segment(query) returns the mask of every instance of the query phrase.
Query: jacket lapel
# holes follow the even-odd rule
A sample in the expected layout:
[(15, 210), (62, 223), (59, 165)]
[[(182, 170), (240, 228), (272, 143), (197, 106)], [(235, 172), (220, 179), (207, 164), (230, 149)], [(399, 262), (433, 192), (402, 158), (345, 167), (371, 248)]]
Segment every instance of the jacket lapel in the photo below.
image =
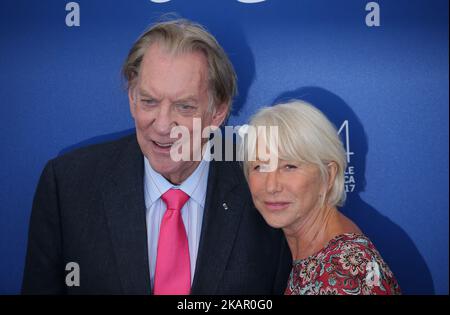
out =
[(150, 294), (150, 284), (147, 237), (143, 181), (144, 163), (141, 151), (134, 136), (125, 146), (120, 147), (116, 161), (111, 164), (110, 176), (105, 177), (103, 184), (104, 209), (117, 264), (119, 276), (124, 294)]
[(228, 162), (220, 162), (212, 161), (209, 175), (203, 222), (195, 274), (191, 291), (192, 294), (215, 294), (216, 290), (225, 270), (227, 261), (232, 249), (242, 214), (245, 206), (242, 202), (242, 196), (232, 190), (239, 184), (233, 174), (235, 171)]
[[(148, 255), (148, 251), (143, 180), (144, 174), (144, 167), (143, 156), (136, 139), (132, 138), (125, 147), (121, 147), (116, 160), (111, 165), (110, 176), (105, 177), (102, 188), (105, 213), (118, 269), (118, 273), (124, 294), (151, 294)], [(196, 294), (214, 294), (225, 270), (227, 261), (232, 249), (242, 215), (248, 205), (242, 203), (242, 196), (235, 191), (239, 183), (234, 175), (235, 169), (227, 162), (212, 161), (210, 166), (204, 215), (194, 278), (191, 293)]]

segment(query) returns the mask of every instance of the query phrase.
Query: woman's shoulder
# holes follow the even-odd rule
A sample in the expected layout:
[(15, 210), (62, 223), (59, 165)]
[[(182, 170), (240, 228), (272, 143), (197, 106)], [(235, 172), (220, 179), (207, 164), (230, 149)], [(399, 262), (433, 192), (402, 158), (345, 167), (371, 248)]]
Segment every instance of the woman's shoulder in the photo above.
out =
[(339, 235), (332, 239), (321, 253), (319, 258), (322, 263), (323, 269), (319, 276), (320, 280), (324, 284), (323, 290), (338, 294), (400, 294), (400, 289), (396, 280), (392, 272), (379, 253), (370, 239), (361, 234), (351, 233), (347, 233)]
[(323, 251), (323, 255), (331, 255), (337, 252), (348, 252), (359, 251), (363, 252), (368, 255), (375, 255), (379, 254), (375, 247), (368, 237), (362, 234), (358, 233), (343, 233), (332, 238), (325, 247), (325, 250)]

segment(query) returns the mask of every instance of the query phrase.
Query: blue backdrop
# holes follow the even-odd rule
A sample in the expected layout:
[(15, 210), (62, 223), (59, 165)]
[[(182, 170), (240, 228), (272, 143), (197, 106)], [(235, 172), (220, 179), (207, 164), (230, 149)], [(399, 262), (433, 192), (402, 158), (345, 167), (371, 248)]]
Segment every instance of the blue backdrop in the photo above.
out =
[(448, 233), (449, 125), (448, 0), (420, 1), (416, 0), (376, 1), (380, 10), (380, 25), (369, 27), (366, 23), (368, 1), (272, 0), (251, 4), (233, 0), (173, 0), (162, 4), (147, 0), (79, 0), (79, 26), (67, 26), (77, 24), (76, 6), (65, 7), (70, 1), (1, 0), (0, 5), (0, 284), (0, 293), (19, 293), (22, 278), (28, 225), (32, 200), (39, 175), (46, 161), (75, 147), (116, 137), (134, 127), (120, 76), (120, 67), (134, 41), (143, 30), (163, 13), (172, 12), (204, 24), (225, 48), (237, 70), (240, 92), (228, 124), (243, 124), (256, 109), (286, 98), (299, 97), (310, 101), (323, 110), (340, 129), (348, 151), (349, 163), (347, 182), (349, 196), (344, 212), (354, 219), (373, 241), (396, 275), (405, 294), (448, 294)]

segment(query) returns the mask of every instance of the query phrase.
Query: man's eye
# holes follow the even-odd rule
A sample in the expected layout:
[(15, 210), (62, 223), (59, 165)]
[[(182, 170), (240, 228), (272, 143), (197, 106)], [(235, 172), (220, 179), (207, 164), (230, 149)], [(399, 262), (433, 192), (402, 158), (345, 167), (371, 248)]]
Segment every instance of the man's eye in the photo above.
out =
[(156, 103), (157, 102), (153, 99), (141, 99), (141, 103), (144, 105), (151, 106), (151, 105), (155, 105)]
[(191, 105), (187, 104), (177, 104), (177, 108), (181, 109), (182, 110), (191, 110), (195, 109), (195, 107)]
[(187, 104), (176, 104), (176, 109), (182, 113), (187, 113), (189, 114), (195, 112), (196, 108), (197, 107)]

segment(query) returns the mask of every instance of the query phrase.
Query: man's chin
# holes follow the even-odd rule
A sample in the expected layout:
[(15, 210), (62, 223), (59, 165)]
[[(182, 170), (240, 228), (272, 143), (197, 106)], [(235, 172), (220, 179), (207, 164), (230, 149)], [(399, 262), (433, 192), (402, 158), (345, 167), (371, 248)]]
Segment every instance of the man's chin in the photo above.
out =
[(149, 162), (153, 170), (158, 173), (166, 177), (168, 175), (176, 173), (177, 171), (180, 167), (180, 166), (176, 164), (179, 164), (174, 162), (164, 163), (156, 162), (149, 159)]
[(183, 167), (183, 161), (177, 162), (171, 160), (170, 157), (161, 159), (155, 158), (155, 156), (150, 156), (152, 157), (147, 157), (148, 160), (150, 165), (154, 171), (160, 174), (166, 178), (167, 179), (176, 175), (182, 171)]

